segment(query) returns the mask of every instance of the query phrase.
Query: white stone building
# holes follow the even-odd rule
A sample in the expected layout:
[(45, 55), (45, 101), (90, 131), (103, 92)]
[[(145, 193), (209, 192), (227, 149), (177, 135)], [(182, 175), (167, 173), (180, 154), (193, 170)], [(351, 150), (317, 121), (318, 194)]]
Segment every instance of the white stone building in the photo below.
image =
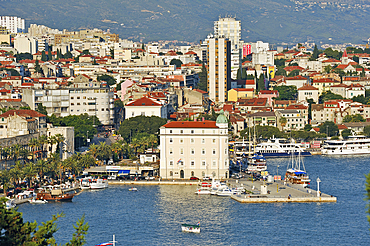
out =
[(160, 128), (160, 176), (164, 179), (188, 179), (191, 177), (213, 177), (217, 179), (229, 178), (228, 136), (228, 121), (222, 110), (216, 121), (174, 121), (166, 124)]
[(145, 96), (141, 98), (133, 101), (128, 102), (125, 106), (125, 115), (126, 113), (125, 119), (126, 119), (138, 116), (157, 116), (163, 118), (167, 118), (168, 114), (168, 109), (167, 105), (164, 100), (156, 99)]
[(0, 16), (0, 26), (6, 27), (10, 33), (21, 33), (25, 31), (25, 21), (24, 19), (13, 16)]

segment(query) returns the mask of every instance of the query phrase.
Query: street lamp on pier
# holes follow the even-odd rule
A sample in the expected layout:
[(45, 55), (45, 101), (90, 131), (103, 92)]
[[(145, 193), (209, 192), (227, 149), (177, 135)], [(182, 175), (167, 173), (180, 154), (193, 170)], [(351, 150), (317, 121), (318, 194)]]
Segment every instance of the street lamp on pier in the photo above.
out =
[(316, 181), (317, 181), (317, 197), (320, 197), (320, 192), (319, 185), (321, 181), (319, 178), (319, 176)]

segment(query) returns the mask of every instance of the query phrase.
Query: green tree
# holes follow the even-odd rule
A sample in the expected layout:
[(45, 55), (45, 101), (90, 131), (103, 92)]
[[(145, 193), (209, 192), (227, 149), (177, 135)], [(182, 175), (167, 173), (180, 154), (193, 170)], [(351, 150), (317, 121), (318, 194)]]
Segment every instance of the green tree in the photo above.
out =
[(52, 51), (51, 47), (50, 46), (48, 53), (48, 60), (53, 60)]
[(279, 93), (279, 97), (276, 99), (281, 100), (295, 100), (297, 96), (297, 90), (296, 86), (288, 86), (282, 85), (284, 86), (276, 86), (275, 85), (274, 90), (277, 90)]
[(367, 98), (362, 95), (357, 95), (359, 96), (355, 96), (351, 98), (354, 102), (359, 102), (363, 104), (368, 104), (369, 102), (369, 98)]
[(37, 60), (36, 58), (35, 64), (35, 68), (34, 68), (36, 73), (42, 73), (42, 70), (39, 64), (38, 58)]
[(170, 65), (174, 65), (177, 67), (175, 68), (180, 68), (182, 64), (183, 64), (181, 60), (177, 59), (173, 59), (170, 61)]
[(42, 103), (39, 103), (37, 106), (36, 110), (34, 111), (36, 111), (47, 116), (48, 114), (46, 108), (46, 106), (43, 106)]
[(257, 85), (257, 90), (258, 92), (262, 90), (265, 90), (265, 87), (264, 76), (265, 75), (261, 74), (258, 80)]
[(118, 131), (119, 133), (126, 142), (130, 142), (130, 138), (132, 139), (136, 137), (137, 134), (141, 133), (145, 133), (158, 135), (159, 128), (167, 122), (167, 119), (162, 118), (155, 116), (148, 117), (146, 116), (137, 116), (132, 118), (126, 119), (122, 122)]
[(309, 124), (306, 124), (304, 127), (305, 132), (306, 131), (310, 131), (312, 128), (313, 127)]
[(345, 138), (349, 138), (347, 137), (351, 135), (351, 133), (352, 133), (350, 129), (344, 129), (341, 133), (342, 137)]
[(110, 55), (113, 60), (114, 58), (114, 48), (111, 48), (110, 51)]
[(320, 133), (327, 134), (328, 137), (334, 136), (338, 135), (339, 129), (338, 131), (338, 127), (334, 122), (330, 121), (327, 121), (325, 122), (319, 126), (320, 132)]
[(123, 102), (119, 99), (117, 100), (115, 100), (114, 103), (114, 107), (117, 108), (123, 108), (124, 106)]
[(324, 72), (326, 73), (330, 73), (332, 69), (331, 65), (328, 65), (324, 67)]
[(202, 66), (202, 70), (199, 74), (198, 72), (199, 79), (199, 82), (197, 86), (198, 89), (208, 92), (207, 83), (207, 70), (203, 62)]
[(359, 114), (355, 114), (357, 115), (347, 115), (343, 118), (343, 122), (347, 123), (348, 122), (363, 122), (367, 121)]
[(112, 152), (111, 147), (104, 142), (100, 142), (99, 146), (98, 144), (97, 158), (100, 160), (109, 160), (112, 156)]
[(45, 50), (43, 50), (42, 53), (41, 57), (41, 61), (45, 61), (43, 62), (47, 61), (47, 56), (46, 58)]
[(98, 76), (97, 79), (99, 81), (104, 81), (108, 83), (108, 85), (112, 86), (112, 85), (116, 84), (116, 79), (112, 76), (105, 74), (104, 75)]
[(317, 59), (319, 54), (319, 51), (316, 44), (315, 44), (313, 52), (311, 57), (313, 61)]
[(319, 102), (322, 103), (326, 101), (339, 99), (343, 99), (343, 97), (341, 95), (335, 94), (330, 91), (325, 91), (320, 95), (319, 100)]
[(366, 126), (365, 126), (363, 131), (364, 135), (368, 136), (369, 138), (370, 136), (370, 125)]
[(285, 67), (285, 63), (286, 59), (275, 59), (274, 61), (276, 66), (279, 67)]
[(82, 218), (81, 218), (77, 221), (75, 226), (73, 226), (75, 230), (75, 234), (74, 232), (72, 239), (71, 238), (70, 242), (66, 243), (65, 246), (81, 246), (85, 244), (86, 242), (85, 236), (87, 235), (87, 230), (88, 232), (89, 227), (88, 223), (85, 223), (85, 215), (83, 215)]
[(19, 53), (15, 55), (16, 58), (16, 62), (20, 62), (19, 61), (27, 59), (32, 60), (33, 58), (32, 54), (28, 53)]

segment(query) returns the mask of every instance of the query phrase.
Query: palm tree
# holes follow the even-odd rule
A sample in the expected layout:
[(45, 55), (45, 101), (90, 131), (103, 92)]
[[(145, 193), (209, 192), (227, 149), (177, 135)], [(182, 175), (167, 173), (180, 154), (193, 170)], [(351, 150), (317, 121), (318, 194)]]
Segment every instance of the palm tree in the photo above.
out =
[(10, 175), (8, 170), (3, 170), (1, 171), (0, 172), (0, 183), (3, 187), (4, 196), (6, 196), (7, 189), (9, 184), (10, 179)]
[(38, 140), (39, 140), (39, 143), (41, 147), (42, 158), (45, 158), (45, 145), (48, 144), (48, 137), (45, 135), (41, 135), (43, 136), (40, 136)]
[(37, 161), (36, 165), (36, 169), (39, 175), (41, 181), (43, 181), (43, 177), (44, 175), (47, 171), (47, 163), (48, 165), (47, 161), (46, 161), (42, 159), (41, 159)]
[(35, 138), (34, 138), (30, 140), (28, 144), (28, 145), (31, 149), (32, 153), (32, 159), (34, 163), (35, 161), (35, 153), (37, 148), (39, 144), (37, 139)]
[(90, 154), (89, 153), (84, 155), (83, 155), (79, 162), (79, 165), (84, 168), (90, 168), (88, 167), (93, 166), (95, 165), (95, 161), (94, 157)]
[(53, 136), (49, 136), (48, 141), (49, 147), (49, 151), (51, 154), (53, 146), (53, 145), (58, 143), (57, 142), (57, 141), (54, 135)]
[(131, 142), (131, 147), (134, 148), (135, 156), (137, 155), (137, 148), (141, 146), (141, 145), (140, 141), (136, 138), (133, 138)]
[(32, 187), (32, 183), (33, 179), (37, 173), (34, 166), (34, 163), (28, 163), (22, 170), (22, 172), (25, 178), (27, 179), (29, 187)]
[(112, 154), (112, 152), (111, 147), (104, 142), (100, 142), (99, 146), (98, 147), (97, 158), (100, 160), (106, 160), (110, 158)]
[(89, 147), (89, 151), (94, 158), (95, 159), (97, 158), (98, 146), (95, 144), (91, 144)]
[(4, 168), (7, 169), (7, 163), (8, 157), (9, 157), (11, 153), (11, 149), (9, 147), (5, 147), (4, 149), (3, 147), (1, 154), (5, 159), (5, 163)]
[(65, 141), (65, 137), (61, 134), (56, 134), (55, 137), (57, 144), (58, 148), (57, 146), (57, 151), (59, 146), (59, 150), (62, 146), (60, 146), (61, 143)]
[(151, 134), (148, 139), (150, 144), (152, 145), (152, 152), (154, 152), (154, 145), (156, 145), (158, 141), (158, 138), (153, 134)]
[(16, 144), (11, 147), (14, 163), (15, 162), (17, 162), (21, 152), (22, 147), (21, 149), (21, 146), (18, 144)]
[(281, 117), (279, 120), (280, 123), (282, 127), (283, 130), (287, 122), (287, 119), (285, 117)]

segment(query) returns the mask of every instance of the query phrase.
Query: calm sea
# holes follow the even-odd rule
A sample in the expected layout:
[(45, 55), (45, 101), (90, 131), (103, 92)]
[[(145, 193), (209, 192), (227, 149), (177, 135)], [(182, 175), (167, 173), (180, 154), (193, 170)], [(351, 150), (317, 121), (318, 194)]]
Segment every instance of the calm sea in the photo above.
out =
[[(72, 203), (54, 203), (34, 205), (28, 204), (20, 205), (18, 210), (23, 213), (24, 220), (42, 222), (50, 219), (53, 214), (64, 212), (66, 216), (58, 221), (59, 230), (55, 235), (58, 243), (68, 242), (74, 232), (73, 225), (84, 214), (90, 227), (87, 237), (87, 245), (93, 245), (112, 240), (112, 234), (116, 235), (117, 245), (247, 245), (251, 244), (260, 245), (366, 245), (370, 245), (369, 224), (366, 219), (365, 206), (365, 174), (370, 172), (370, 156), (330, 157), (314, 156), (304, 158), (306, 169), (312, 180), (321, 179), (320, 190), (325, 193), (339, 197), (337, 203), (241, 204), (229, 198), (212, 196), (198, 196), (194, 194), (195, 186), (137, 186), (139, 192), (130, 192), (128, 186), (112, 186), (105, 190), (84, 192), (75, 198)], [(268, 159), (269, 171), (275, 174), (278, 168), (281, 176), (286, 169), (288, 159)], [(182, 233), (180, 223), (196, 223), (201, 222), (201, 234)], [(312, 182), (311, 188), (316, 189), (316, 182)]]

